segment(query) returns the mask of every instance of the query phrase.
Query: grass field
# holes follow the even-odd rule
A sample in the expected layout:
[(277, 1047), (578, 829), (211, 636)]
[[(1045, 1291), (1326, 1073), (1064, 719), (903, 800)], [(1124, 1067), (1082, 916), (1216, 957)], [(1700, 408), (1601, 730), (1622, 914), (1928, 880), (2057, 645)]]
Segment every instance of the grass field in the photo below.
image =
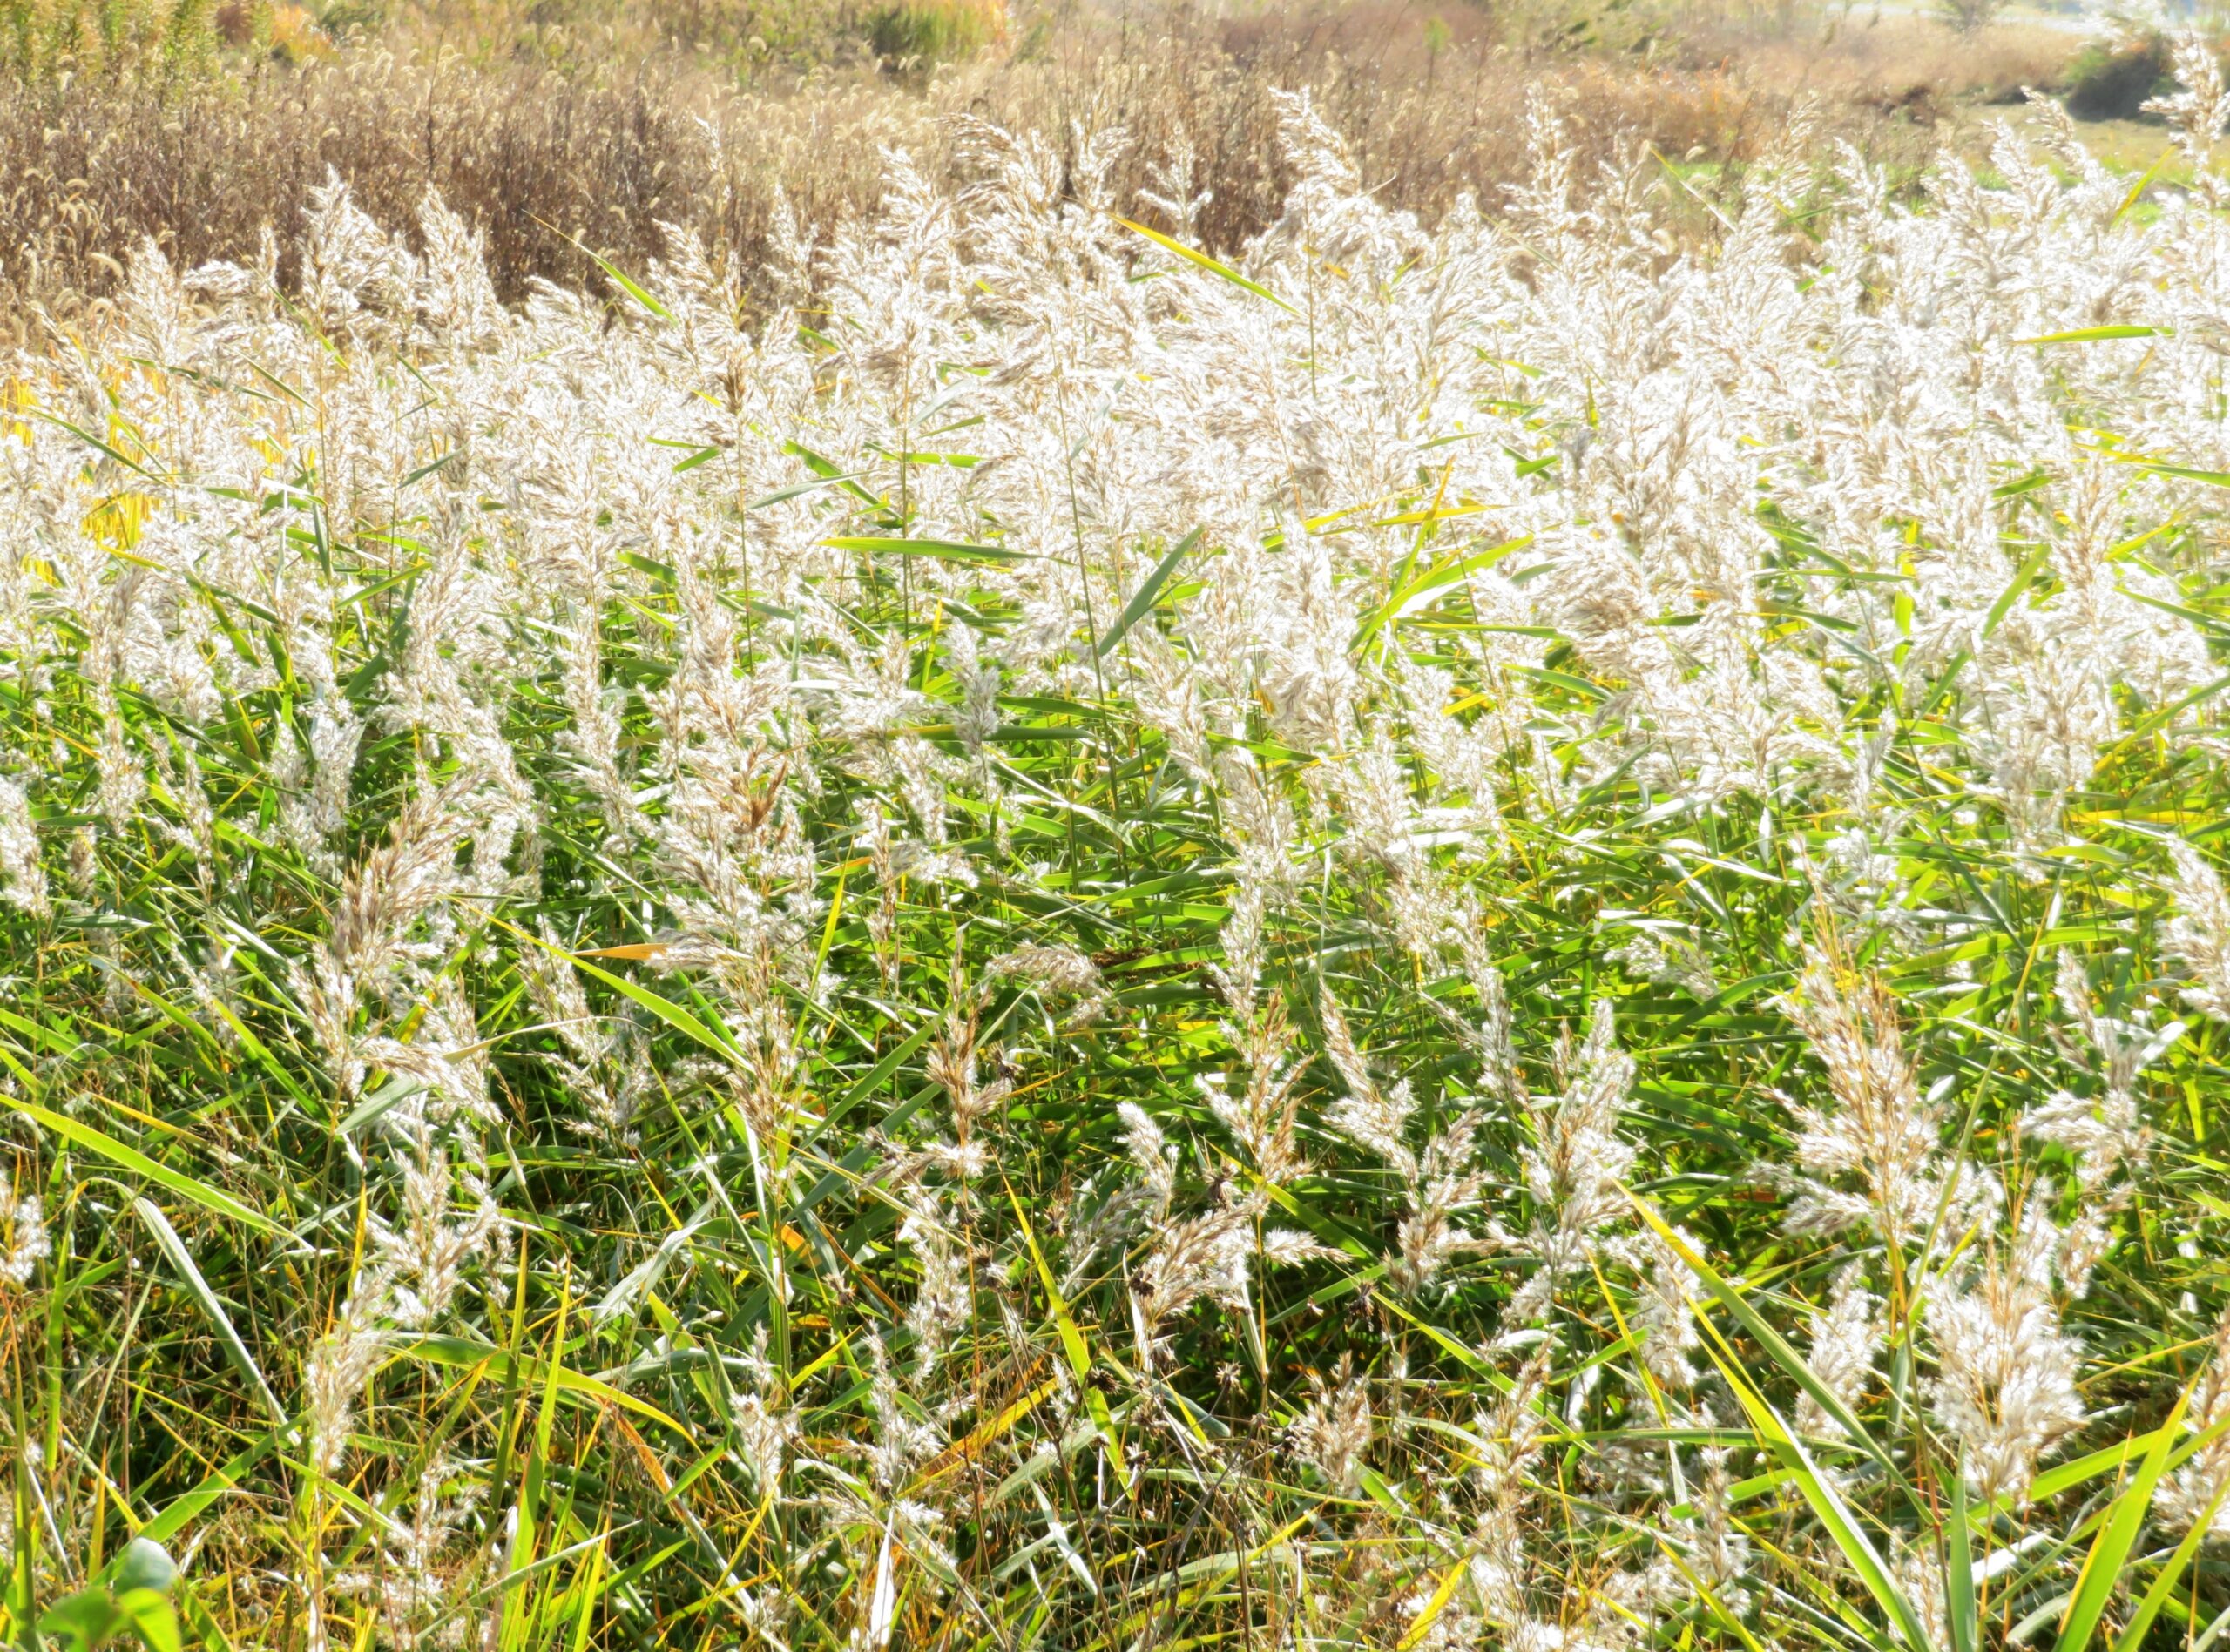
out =
[[(679, 223), (746, 273), (767, 266), (779, 197), (819, 239), (878, 203), (883, 148), (902, 145), (942, 187), (965, 187), (949, 117), (969, 113), (1054, 141), (1073, 167), (1078, 131), (1119, 125), (1133, 137), (1115, 186), (1133, 194), (1189, 145), (1209, 244), (1232, 252), (1275, 219), (1295, 178), (1277, 151), (1275, 91), (1309, 88), (1381, 199), (1436, 220), (1468, 187), (1492, 206), (1529, 165), (1520, 112), (1535, 90), (1553, 91), (1585, 165), (1643, 140), (1679, 165), (1747, 166), (1808, 106), (1823, 145), (1848, 140), (1908, 190), (1947, 136), (1977, 159), (1992, 121), (2022, 117), (2022, 87), (2071, 90), (2085, 117), (2132, 117), (2148, 89), (2169, 84), (2162, 55), (2089, 55), (2081, 36), (2016, 15), (1962, 40), (1924, 15), (1667, 0), (1510, 0), (1492, 9), (1400, 1), (1221, 9), (1044, 7), (1007, 18), (973, 0), (943, 24), (823, 0), (787, 0), (776, 17), (732, 1), (618, 6), (587, 0), (302, 8), (235, 0), (14, 0), (1, 7), (0, 318), (20, 338), (31, 304), (62, 315), (114, 293), (130, 260), (150, 236), (178, 266), (255, 260), (269, 227), (286, 269), (314, 192), (336, 171), (382, 224), (408, 225), (429, 188), (483, 231), (498, 293), (517, 303), (537, 277), (578, 287), (600, 279), (577, 241), (632, 270), (664, 251), (662, 223)], [(2085, 125), (2116, 164), (2149, 165), (2164, 140), (2155, 121), (2129, 131)]]
[[(1004, 25), (946, 69), (861, 66), (775, 96), (732, 70), (417, 57), (409, 30), (512, 40), (509, 14), (362, 19), (277, 65), (266, 14), (141, 39), (114, 10), (116, 71), (20, 61), (7, 142), (102, 145), (120, 172), (18, 181), (0, 457), (0, 1634), (11, 1647), (1121, 1649), (2206, 1652), (2230, 1626), (2229, 897), (2223, 889), (2230, 206), (2215, 149), (2230, 108), (2207, 45), (2176, 43), (2164, 166), (2107, 166), (2050, 102), (1973, 130), (2022, 34), (1969, 40), (1929, 123), (1862, 96), (1904, 45), (1810, 46), (1832, 96), (1765, 85), (1800, 27), (1755, 20), (1743, 64), (1705, 61), (1740, 20), (1687, 18), (1677, 42), (1524, 44), (1537, 17), (1472, 17), (1362, 68), (1322, 17)], [(299, 219), (185, 214), (221, 136)], [(347, 120), (355, 177), (257, 170), (284, 133)], [(495, 156), (473, 200), (424, 191), (444, 152)], [(640, 195), (693, 113), (704, 170)]]

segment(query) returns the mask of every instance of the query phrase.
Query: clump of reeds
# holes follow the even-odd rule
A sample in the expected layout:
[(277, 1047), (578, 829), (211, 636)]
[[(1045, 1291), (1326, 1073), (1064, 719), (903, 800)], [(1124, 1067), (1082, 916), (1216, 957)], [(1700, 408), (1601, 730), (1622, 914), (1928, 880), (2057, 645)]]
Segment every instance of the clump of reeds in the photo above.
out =
[(2226, 442), (2219, 396), (2230, 225), (2211, 165), (2230, 98), (2190, 42), (2168, 101), (2193, 182), (2132, 192), (2058, 121), (1996, 145), (1997, 190), (1946, 164), (1910, 206), (1880, 169), (1797, 128), (1713, 198), (1645, 152), (1590, 165), (1545, 96), (1500, 212), (1459, 195), (1431, 222), (1393, 203), (1313, 96), (1270, 100), (1283, 205), (1237, 246), (1204, 249), (1206, 131), (1131, 179), (1138, 133), (955, 123), (948, 171), (892, 148), (875, 207), (826, 232), (780, 194), (754, 267), (675, 226), (657, 257), (504, 303), (480, 227), (429, 192), (401, 230), (331, 178), (293, 241), (188, 268), (143, 246), (112, 295), (10, 354), (0, 460), (0, 1536), (10, 1641), (288, 1646), (1267, 1646), (1655, 1649), (1779, 1646), (2139, 1648), (2230, 1615), (2212, 1552), (2230, 1496), (2217, 1072), (2230, 990), (2222, 855)]

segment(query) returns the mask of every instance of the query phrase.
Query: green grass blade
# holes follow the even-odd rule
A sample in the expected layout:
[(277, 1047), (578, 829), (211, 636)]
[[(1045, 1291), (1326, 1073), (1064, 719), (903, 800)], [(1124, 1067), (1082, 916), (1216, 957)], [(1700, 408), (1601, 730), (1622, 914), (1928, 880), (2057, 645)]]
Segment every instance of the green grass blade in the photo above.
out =
[(1186, 261), (1233, 285), (1268, 301), (1289, 314), (1298, 315), (1298, 310), (1267, 288), (1243, 276), (1222, 262), (1182, 244), (1166, 234), (1130, 219), (1118, 217), (1118, 222)]
[(1997, 625), (2020, 596), (2034, 581), (2045, 564), (2050, 556), (2051, 547), (2047, 544), (2037, 549), (2021, 565), (2012, 579), (1994, 602), (1984, 620), (1981, 633), (1986, 637), (1994, 632)]
[(1091, 1363), (1088, 1345), (1056, 1281), (1018, 1198), (1010, 1184), (1006, 1190), (1057, 1325), (1058, 1333), (1072, 1372), (1080, 1385), (1088, 1381)]
[(2178, 1427), (2191, 1398), (2192, 1388), (2186, 1386), (2135, 1473), (2117, 1494), (2111, 1517), (2101, 1527), (2086, 1559), (2063, 1622), (2055, 1652), (2084, 1652), (2120, 1583), (2123, 1570), (2148, 1511), (2153, 1492), (2166, 1467)]
[(268, 1219), (228, 1194), (165, 1165), (91, 1127), (33, 1103), (10, 1098), (6, 1105), (46, 1129), (128, 1170), (222, 1216), (263, 1233), (276, 1234), (280, 1230)]
[[(1760, 1440), (1778, 1456), (1820, 1523), (1884, 1613), (1899, 1642), (1910, 1652), (1930, 1652), (1930, 1642), (1915, 1608), (1831, 1482), (1821, 1473), (1808, 1453), (1764, 1397), (1754, 1389), (1720, 1344), (1712, 1350), (1714, 1361), (1747, 1414)], [(1720, 1343), (1714, 1330), (1712, 1342)]]
[(659, 320), (671, 321), (674, 319), (670, 309), (611, 261), (594, 251), (576, 237), (559, 231), (537, 216), (535, 221), (551, 230), (591, 261), (624, 293), (648, 313)]
[(684, 1440), (693, 1439), (688, 1429), (667, 1413), (611, 1384), (567, 1368), (546, 1369), (547, 1363), (532, 1356), (514, 1354), (493, 1345), (456, 1336), (427, 1336), (398, 1345), (395, 1355), (467, 1370), (483, 1366), (493, 1375), (516, 1379), (521, 1384), (542, 1379), (551, 1386), (552, 1391), (572, 1398), (576, 1403), (612, 1405), (658, 1422)]
[(585, 957), (553, 945), (524, 930), (514, 930), (523, 937), (615, 989), (708, 1049), (729, 1060), (737, 1059), (740, 1054), (732, 1042), (679, 1004), (613, 972), (605, 970)]
[(288, 1421), (284, 1407), (275, 1396), (218, 1298), (206, 1282), (184, 1242), (159, 1207), (143, 1196), (134, 1197), (133, 1208), (213, 1325), (230, 1360), (248, 1383), (275, 1424), (282, 1426)]
[(2139, 1652), (2146, 1636), (2200, 1546), (2211, 1532), (2216, 1514), (2230, 1494), (2230, 1478), (2225, 1479), (2147, 1589), (2115, 1644), (2115, 1652)]
[(1973, 1565), (1972, 1538), (1963, 1460), (1953, 1467), (1950, 1515), (1946, 1527), (1946, 1604), (1954, 1652), (1977, 1652), (1978, 1617)]
[(2122, 462), (2137, 465), (2153, 474), (2197, 481), (2216, 486), (2230, 487), (2230, 472), (2213, 471), (2167, 462), (2146, 459), (2140, 456), (2115, 454), (2111, 456)]
[(1378, 630), (1395, 622), (1421, 596), (1454, 583), (1473, 571), (1493, 563), (1531, 542), (1532, 536), (1526, 535), (1436, 565), (1401, 587), (1363, 621), (1348, 646), (1350, 654), (1359, 653)]
[(1098, 645), (1097, 653), (1104, 657), (1114, 649), (1126, 633), (1152, 607), (1176, 566), (1201, 540), (1205, 529), (1196, 528), (1164, 557), (1145, 580)]
[(1645, 1220), (1697, 1276), (1709, 1291), (1732, 1314), (1779, 1368), (1799, 1384), (1855, 1444), (1900, 1484), (1902, 1475), (1887, 1452), (1796, 1351), (1709, 1263), (1669, 1226), (1650, 1204), (1629, 1193), (1628, 1197)]
[(880, 1060), (868, 1072), (862, 1076), (829, 1110), (810, 1134), (815, 1136), (834, 1125), (890, 1079), (893, 1075), (926, 1045), (938, 1030), (934, 1022), (921, 1028)]
[(2136, 324), (2111, 324), (2053, 333), (2016, 340), (2011, 342), (2023, 345), (2038, 345), (2097, 341), (2154, 336), (2171, 330), (2152, 326)]

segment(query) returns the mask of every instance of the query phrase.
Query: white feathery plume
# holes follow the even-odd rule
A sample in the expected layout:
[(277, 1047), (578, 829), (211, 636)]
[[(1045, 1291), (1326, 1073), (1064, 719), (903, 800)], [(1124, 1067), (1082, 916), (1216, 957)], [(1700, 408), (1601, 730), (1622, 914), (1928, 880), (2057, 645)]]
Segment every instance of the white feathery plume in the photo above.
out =
[(2161, 950), (2182, 967), (2189, 980), (2180, 991), (2186, 1004), (2218, 1019), (2230, 1019), (2230, 898), (2216, 869), (2186, 841), (2175, 838), (2168, 842), (2175, 874), (2169, 887), (2176, 910), (2161, 930)]

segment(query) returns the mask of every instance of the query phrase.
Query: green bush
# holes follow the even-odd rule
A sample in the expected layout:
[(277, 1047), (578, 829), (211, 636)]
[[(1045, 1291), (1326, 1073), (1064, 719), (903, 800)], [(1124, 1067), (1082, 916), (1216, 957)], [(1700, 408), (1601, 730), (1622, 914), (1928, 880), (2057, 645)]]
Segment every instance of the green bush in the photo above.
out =
[(963, 58), (1005, 37), (1007, 12), (1002, 0), (903, 0), (872, 13), (868, 24), (868, 37), (876, 57), (895, 64), (926, 64)]
[(44, 79), (60, 75), (168, 67), (206, 60), (216, 43), (209, 0), (0, 0), (0, 70), (27, 78)]
[(2071, 113), (2086, 120), (2140, 118), (2146, 102), (2173, 89), (2168, 42), (2158, 32), (2149, 32), (2133, 39), (2095, 42), (2086, 46), (2071, 65), (2066, 80), (2066, 105)]
[[(2158, 31), (2146, 31), (2135, 38), (2097, 40), (2085, 47), (2067, 70), (2067, 111), (2085, 120), (2139, 120), (2146, 118), (2146, 101), (2168, 96), (2177, 88), (2177, 71), (2166, 37)], [(2223, 35), (2214, 32), (2214, 60), (2230, 72), (2230, 57), (2223, 53)]]

